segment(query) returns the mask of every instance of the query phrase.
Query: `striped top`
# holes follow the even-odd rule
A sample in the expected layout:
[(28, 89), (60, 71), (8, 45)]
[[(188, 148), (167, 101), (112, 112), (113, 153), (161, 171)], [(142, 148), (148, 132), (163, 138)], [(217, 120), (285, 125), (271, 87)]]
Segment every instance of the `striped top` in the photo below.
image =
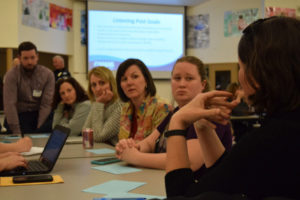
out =
[(87, 118), (83, 127), (84, 128), (91, 128), (93, 129), (93, 133), (94, 141), (97, 142), (107, 142), (113, 145), (115, 145), (118, 141), (118, 136), (120, 124), (120, 116), (122, 105), (122, 103), (118, 100), (106, 106), (103, 103), (95, 102), (92, 105), (91, 110)]

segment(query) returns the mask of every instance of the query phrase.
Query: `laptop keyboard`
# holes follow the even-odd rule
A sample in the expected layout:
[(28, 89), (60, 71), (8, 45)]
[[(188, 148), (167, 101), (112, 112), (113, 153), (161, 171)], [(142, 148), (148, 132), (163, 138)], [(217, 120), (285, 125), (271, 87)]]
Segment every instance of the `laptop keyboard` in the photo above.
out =
[(35, 160), (31, 160), (33, 161), (28, 161), (28, 167), (27, 171), (47, 171), (48, 169), (46, 166), (39, 161)]
[(18, 168), (17, 166), (14, 170), (13, 168), (13, 172), (20, 172), (27, 171), (27, 168), (20, 166)]

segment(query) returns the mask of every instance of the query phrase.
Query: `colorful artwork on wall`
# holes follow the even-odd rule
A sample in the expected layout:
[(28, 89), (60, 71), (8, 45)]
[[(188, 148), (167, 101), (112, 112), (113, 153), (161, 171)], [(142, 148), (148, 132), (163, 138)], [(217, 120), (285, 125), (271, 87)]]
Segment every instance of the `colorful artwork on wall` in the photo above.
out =
[(209, 46), (209, 15), (207, 14), (204, 15), (190, 16), (187, 17), (187, 48), (208, 48)]
[(259, 18), (258, 8), (253, 8), (251, 9), (247, 9), (236, 11), (228, 11), (224, 13), (224, 36), (227, 37), (233, 36), (236, 35), (240, 35), (244, 28), (248, 26), (251, 23)]
[(265, 17), (278, 16), (284, 16), (296, 18), (296, 9), (288, 8), (272, 7), (266, 7), (265, 10)]
[(54, 29), (70, 31), (72, 27), (72, 9), (62, 7), (55, 4), (51, 4), (50, 2), (50, 19), (49, 26)]
[(81, 13), (80, 17), (81, 16), (80, 20), (81, 18), (81, 26), (80, 30), (81, 36), (81, 43), (82, 45), (86, 45), (87, 40), (86, 39), (86, 26), (87, 28), (86, 19), (86, 11), (84, 10), (82, 10)]
[(29, 26), (43, 30), (48, 30), (49, 26), (49, 3), (46, 2), (42, 0), (23, 0), (22, 5), (22, 24), (28, 26)]

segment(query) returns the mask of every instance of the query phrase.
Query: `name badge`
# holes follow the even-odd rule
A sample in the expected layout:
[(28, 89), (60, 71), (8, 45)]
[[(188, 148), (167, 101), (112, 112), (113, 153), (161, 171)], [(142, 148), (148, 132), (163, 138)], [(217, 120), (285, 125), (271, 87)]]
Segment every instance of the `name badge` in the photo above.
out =
[(33, 97), (41, 97), (42, 93), (42, 91), (40, 90), (33, 90)]

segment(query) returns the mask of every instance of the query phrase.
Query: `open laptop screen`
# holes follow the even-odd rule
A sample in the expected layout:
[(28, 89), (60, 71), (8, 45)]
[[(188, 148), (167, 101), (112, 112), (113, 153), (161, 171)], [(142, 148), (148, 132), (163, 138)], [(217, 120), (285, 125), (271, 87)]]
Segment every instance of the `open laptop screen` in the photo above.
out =
[(41, 161), (49, 167), (53, 167), (55, 163), (58, 158), (61, 151), (68, 136), (68, 134), (65, 130), (61, 129), (64, 127), (55, 127), (48, 141), (40, 158)]

